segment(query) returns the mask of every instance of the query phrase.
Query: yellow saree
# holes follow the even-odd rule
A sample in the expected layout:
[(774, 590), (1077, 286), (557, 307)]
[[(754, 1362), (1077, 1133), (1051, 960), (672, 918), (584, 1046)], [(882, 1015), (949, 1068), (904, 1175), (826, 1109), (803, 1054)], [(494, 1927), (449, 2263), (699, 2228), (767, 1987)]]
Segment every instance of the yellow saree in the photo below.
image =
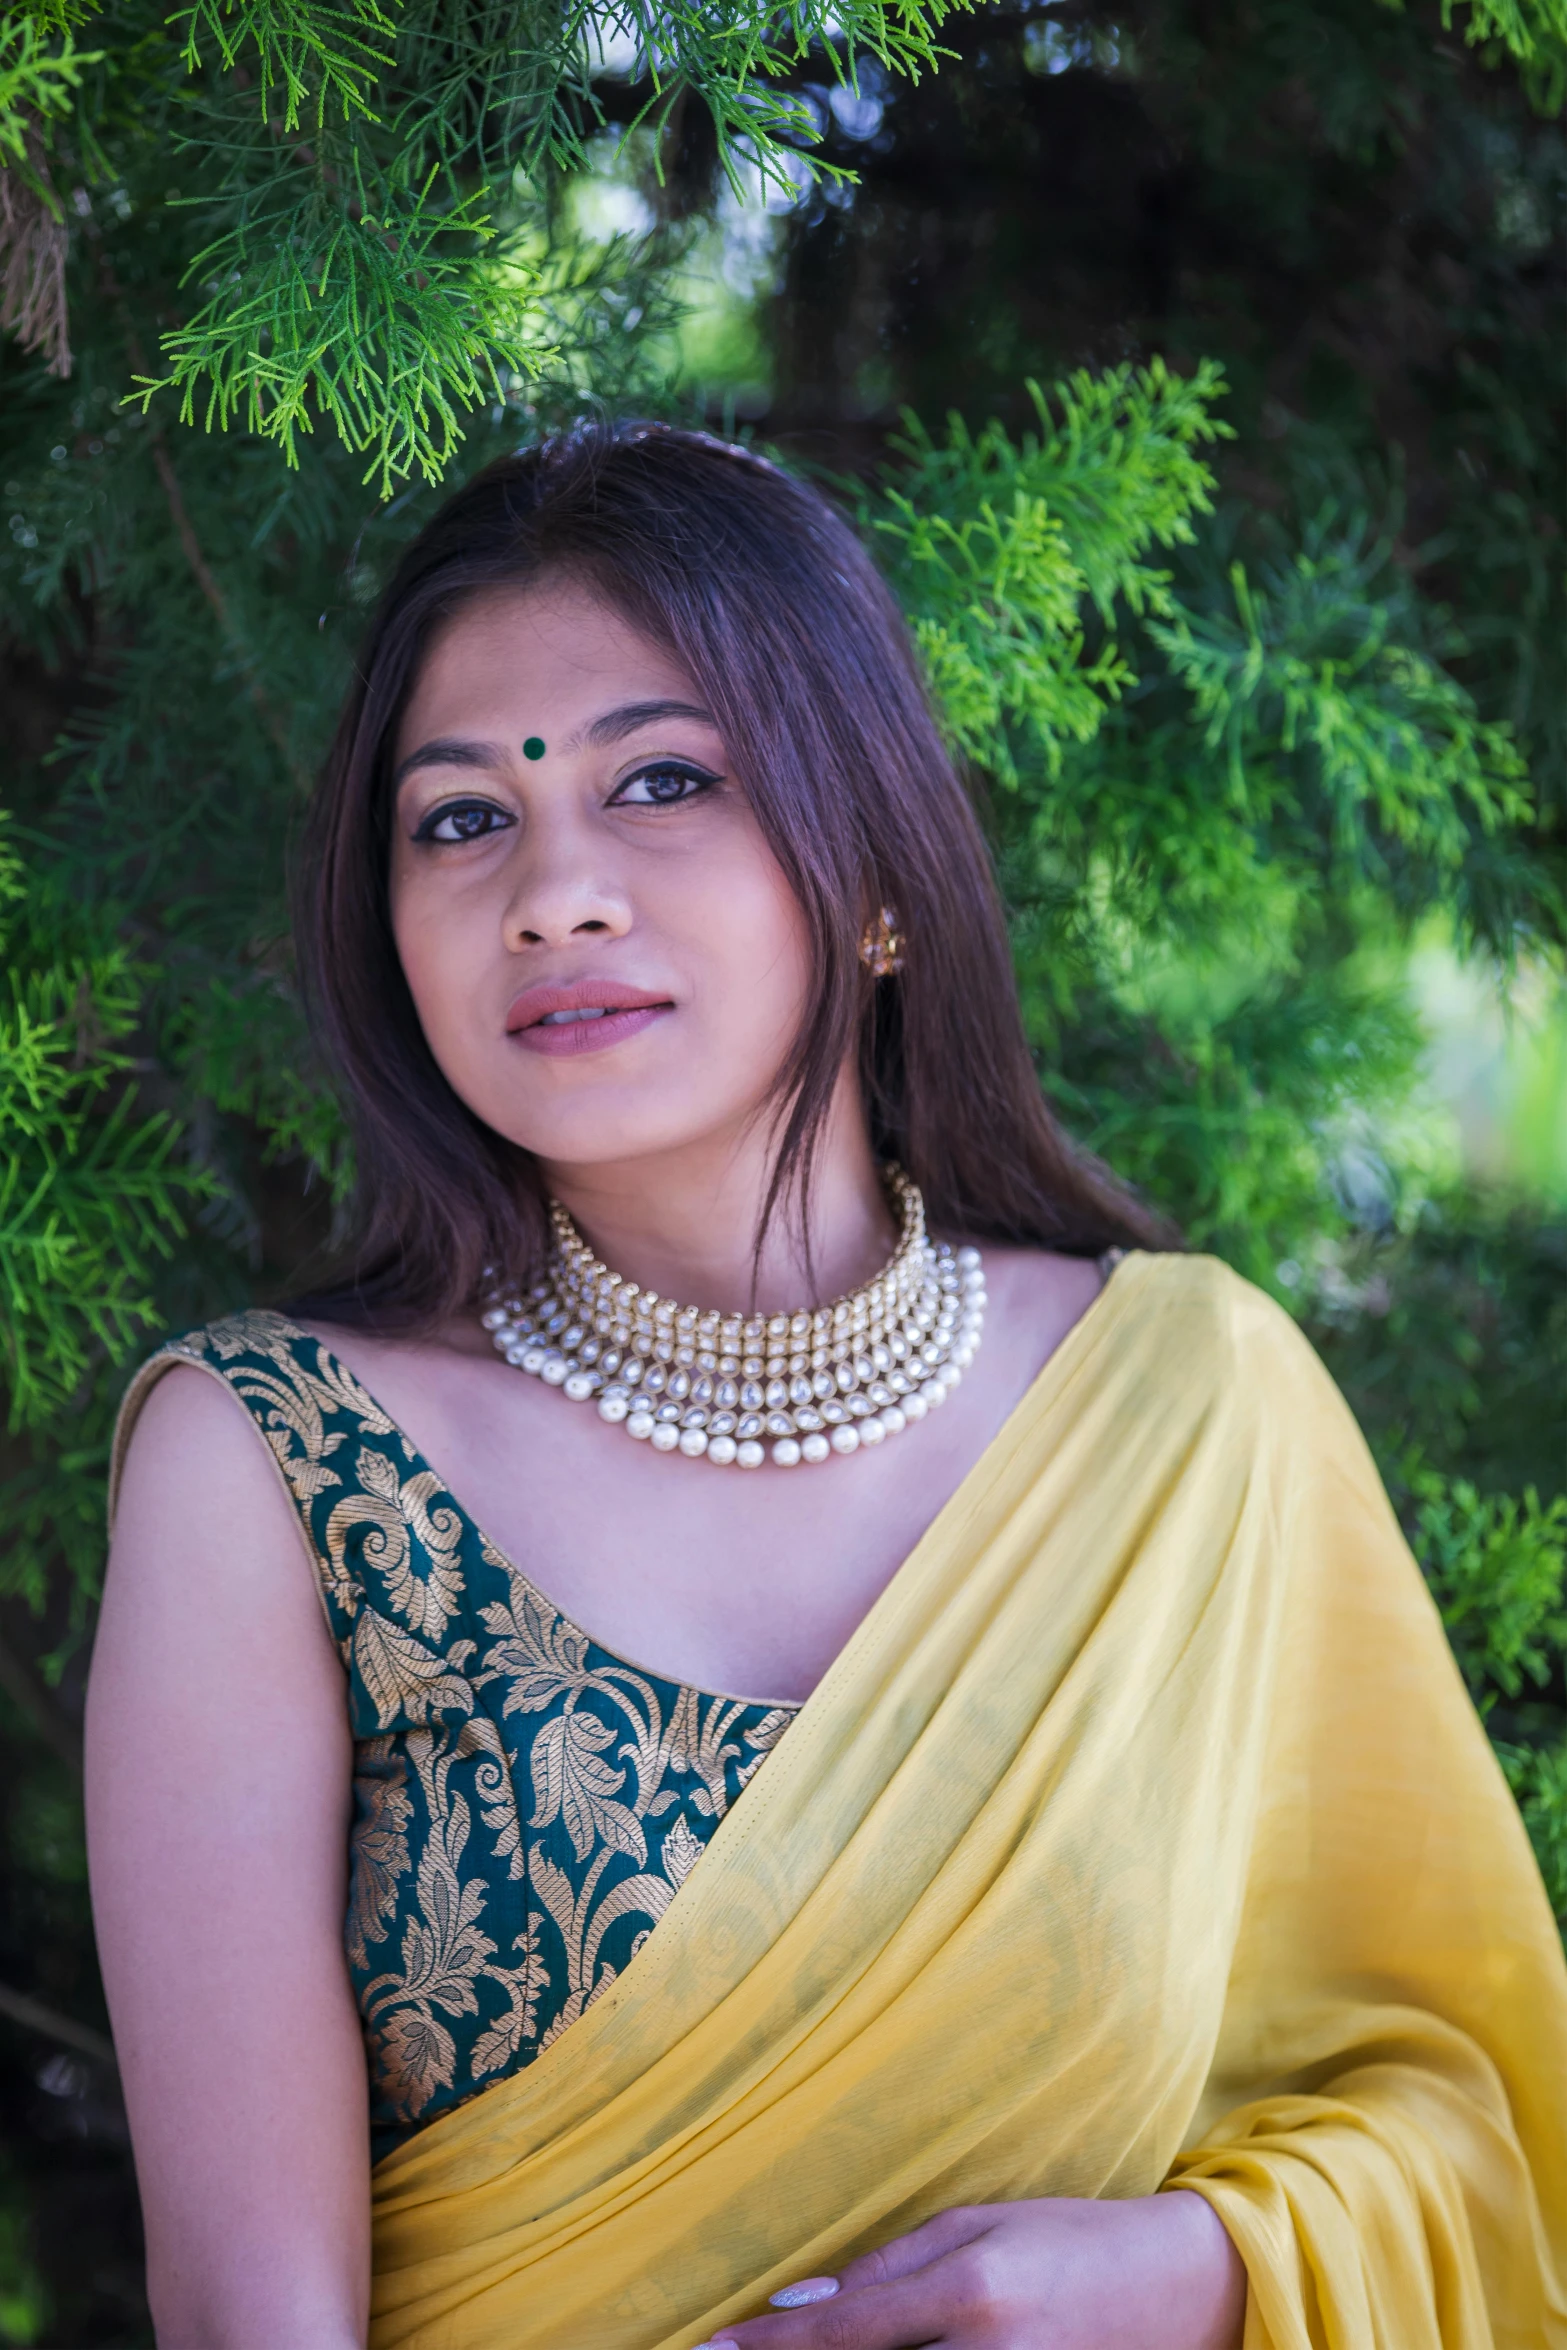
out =
[(1251, 2282), (1245, 2350), (1534, 2350), (1567, 2344), (1567, 1969), (1525, 1837), (1360, 1438), (1326, 1374), (1284, 1315), (1211, 1260), (1135, 1256), (1124, 1263), (851, 1639), (625, 1974), (533, 2064), (417, 2134), (376, 2169), (372, 2350), (676, 2350), (757, 2309), (783, 2281), (821, 2271), (951, 2205), (1040, 2195), (1135, 2196), (1175, 2184), (1207, 2195), (1239, 2244)]

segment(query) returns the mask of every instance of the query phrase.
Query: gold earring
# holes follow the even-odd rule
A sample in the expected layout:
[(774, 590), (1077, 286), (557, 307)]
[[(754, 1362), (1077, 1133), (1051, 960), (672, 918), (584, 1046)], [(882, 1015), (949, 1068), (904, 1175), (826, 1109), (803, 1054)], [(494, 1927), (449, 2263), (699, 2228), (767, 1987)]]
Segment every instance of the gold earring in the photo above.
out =
[(900, 973), (904, 966), (904, 939), (898, 927), (898, 919), (894, 909), (883, 905), (874, 924), (867, 926), (859, 944), (859, 956), (873, 977), (878, 979)]

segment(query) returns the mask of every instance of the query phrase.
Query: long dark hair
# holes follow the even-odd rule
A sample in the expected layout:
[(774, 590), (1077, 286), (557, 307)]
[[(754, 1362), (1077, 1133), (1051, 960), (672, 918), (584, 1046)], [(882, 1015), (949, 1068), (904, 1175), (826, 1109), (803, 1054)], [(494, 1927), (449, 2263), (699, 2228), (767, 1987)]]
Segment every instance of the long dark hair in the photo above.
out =
[[(900, 613), (854, 532), (823, 496), (765, 460), (702, 435), (654, 425), (587, 426), (493, 465), (450, 499), (406, 553), (381, 600), (312, 807), (297, 889), (297, 931), (307, 1004), (345, 1102), (358, 1158), (357, 1237), (349, 1270), (309, 1302), (334, 1318), (397, 1327), (428, 1325), (473, 1301), (487, 1262), (525, 1273), (545, 1236), (542, 1186), (532, 1158), (485, 1126), (453, 1093), (426, 1044), (395, 948), (389, 906), (392, 743), (431, 635), (472, 597), (553, 577), (586, 584), (685, 667), (714, 718), (809, 927), (817, 993), (781, 1077), (769, 1216), (789, 1202), (803, 1213), (814, 1153), (843, 1059), (856, 1051), (876, 1149), (915, 1177), (935, 1229), (1089, 1255), (1116, 1244), (1168, 1246), (1169, 1234), (1097, 1161), (1068, 1142), (1044, 1102), (1022, 1028), (1003, 917), (981, 831), (936, 727)], [(906, 958), (898, 975), (872, 979), (857, 951), (868, 913), (894, 908)]]

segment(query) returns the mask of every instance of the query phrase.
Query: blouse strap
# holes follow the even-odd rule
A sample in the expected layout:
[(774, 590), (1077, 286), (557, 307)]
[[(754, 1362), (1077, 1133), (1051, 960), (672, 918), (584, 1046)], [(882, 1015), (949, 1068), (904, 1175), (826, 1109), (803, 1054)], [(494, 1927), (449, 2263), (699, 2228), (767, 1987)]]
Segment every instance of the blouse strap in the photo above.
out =
[(184, 1364), (218, 1379), (246, 1410), (263, 1441), (301, 1529), (324, 1609), (335, 1636), (342, 1636), (341, 1603), (353, 1598), (343, 1587), (342, 1544), (329, 1540), (334, 1503), (398, 1481), (381, 1463), (413, 1457), (409, 1441), (342, 1362), (320, 1341), (279, 1313), (254, 1309), (169, 1340), (134, 1375), (119, 1408), (112, 1446), (108, 1501), (111, 1532), (128, 1445), (147, 1398), (162, 1377)]

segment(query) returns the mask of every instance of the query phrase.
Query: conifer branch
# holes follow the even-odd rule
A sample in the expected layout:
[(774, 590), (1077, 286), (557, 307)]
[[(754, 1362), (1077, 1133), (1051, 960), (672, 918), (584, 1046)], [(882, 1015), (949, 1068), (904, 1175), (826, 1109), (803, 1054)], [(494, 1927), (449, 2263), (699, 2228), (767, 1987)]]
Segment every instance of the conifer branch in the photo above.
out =
[[(255, 661), (234, 619), (229, 601), (203, 551), (160, 425), (154, 419), (149, 432), (153, 461), (180, 547), (189, 568), (225, 639), (245, 672), (246, 690), (300, 795), (308, 793), (310, 778), (297, 761), (285, 724), (268, 697), (257, 673)], [(132, 368), (139, 372), (144, 366), (139, 337), (111, 265), (100, 250), (99, 281), (118, 311)]]
[(71, 28), (50, 22), (36, 10), (9, 12), (0, 25), (0, 155), (26, 166), (42, 125), (69, 113), (85, 69), (102, 61), (102, 52), (78, 52)]
[(110, 2070), (116, 2069), (115, 2053), (111, 2042), (102, 2034), (65, 2016), (51, 2006), (0, 1982), (0, 2012), (26, 2029), (71, 2048)]

